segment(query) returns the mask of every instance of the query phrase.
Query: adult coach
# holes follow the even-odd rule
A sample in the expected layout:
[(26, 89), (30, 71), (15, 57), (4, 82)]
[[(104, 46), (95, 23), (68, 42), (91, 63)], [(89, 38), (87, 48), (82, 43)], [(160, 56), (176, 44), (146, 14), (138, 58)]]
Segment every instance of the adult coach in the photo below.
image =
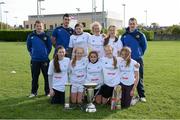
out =
[(145, 96), (145, 92), (143, 82), (144, 65), (143, 62), (143, 56), (146, 50), (147, 46), (147, 41), (145, 35), (137, 29), (137, 20), (134, 18), (130, 18), (129, 21), (129, 26), (126, 30), (126, 32), (122, 35), (121, 39), (123, 44), (123, 46), (127, 46), (131, 48), (132, 52), (131, 57), (140, 64), (139, 73), (139, 81), (137, 87), (138, 94), (140, 99), (140, 101), (145, 102), (146, 102)]
[[(70, 37), (73, 33), (73, 30), (70, 26), (69, 28), (70, 18), (69, 14), (64, 14), (63, 17), (63, 25), (56, 28), (54, 30), (52, 34), (52, 38), (51, 39), (52, 43), (55, 48), (55, 52), (56, 54), (57, 50), (56, 48), (60, 45), (64, 47), (68, 55), (68, 49), (70, 38)], [(69, 54), (71, 54), (70, 52)]]
[(45, 95), (49, 96), (49, 88), (48, 79), (48, 75), (49, 59), (48, 57), (50, 53), (52, 46), (51, 42), (50, 37), (45, 34), (43, 26), (43, 23), (37, 20), (35, 23), (35, 31), (28, 35), (27, 42), (27, 48), (29, 53), (31, 57), (31, 68), (32, 80), (32, 84), (31, 95), (28, 97), (31, 98), (37, 96), (38, 84), (38, 80), (40, 72), (40, 70), (41, 70), (43, 74), (45, 87), (44, 86)]

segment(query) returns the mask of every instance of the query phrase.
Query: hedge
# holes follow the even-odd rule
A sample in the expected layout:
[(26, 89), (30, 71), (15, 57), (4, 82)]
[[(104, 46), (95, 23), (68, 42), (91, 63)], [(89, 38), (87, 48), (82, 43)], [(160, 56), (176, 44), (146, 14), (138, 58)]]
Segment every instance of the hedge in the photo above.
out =
[(6, 30), (4, 31), (0, 31), (0, 41), (10, 41), (8, 42), (17, 41), (26, 41), (26, 39), (29, 33), (33, 32), (31, 31), (29, 31), (25, 30), (27, 31), (23, 30), (8, 30), (10, 31)]
[(144, 33), (148, 41), (150, 41), (154, 40), (154, 31), (147, 31), (143, 30), (142, 32)]
[[(19, 42), (26, 41), (28, 34), (32, 32), (31, 30), (4, 30), (2, 31), (1, 29), (0, 34), (0, 41), (8, 41), (10, 42), (15, 41), (13, 42), (17, 41), (21, 41)], [(152, 31), (142, 31), (146, 36), (149, 41), (154, 39), (154, 32)], [(117, 32), (118, 36), (123, 34), (125, 32), (122, 30), (118, 30)], [(87, 29), (85, 30), (84, 31), (84, 32), (88, 32), (91, 33), (91, 30)], [(45, 31), (49, 34), (47, 35), (51, 35), (52, 33), (52, 31)], [(101, 30), (105, 33), (107, 32), (107, 29), (105, 29)]]

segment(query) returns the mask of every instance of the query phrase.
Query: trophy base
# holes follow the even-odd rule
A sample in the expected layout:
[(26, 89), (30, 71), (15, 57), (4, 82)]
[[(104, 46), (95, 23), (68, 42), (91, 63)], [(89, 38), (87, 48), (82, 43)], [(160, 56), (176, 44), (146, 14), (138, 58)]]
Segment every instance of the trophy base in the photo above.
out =
[(96, 109), (94, 104), (91, 103), (87, 105), (86, 112), (96, 112)]
[(66, 110), (68, 110), (73, 109), (69, 106), (71, 105), (66, 103), (64, 106), (65, 111)]

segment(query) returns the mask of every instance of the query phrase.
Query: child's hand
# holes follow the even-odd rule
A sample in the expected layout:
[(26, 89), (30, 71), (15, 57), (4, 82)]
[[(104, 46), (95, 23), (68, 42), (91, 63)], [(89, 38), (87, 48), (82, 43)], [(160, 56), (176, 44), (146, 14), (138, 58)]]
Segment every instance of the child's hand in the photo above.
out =
[(132, 96), (133, 98), (134, 94), (134, 91), (133, 88), (130, 92), (130, 96)]
[(53, 89), (50, 89), (50, 96), (53, 97), (54, 95), (55, 94)]

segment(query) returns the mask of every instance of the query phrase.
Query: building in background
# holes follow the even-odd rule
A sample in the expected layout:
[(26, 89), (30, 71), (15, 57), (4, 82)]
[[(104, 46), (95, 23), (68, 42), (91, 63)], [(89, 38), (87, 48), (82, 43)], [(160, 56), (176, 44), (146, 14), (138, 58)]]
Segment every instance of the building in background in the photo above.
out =
[[(118, 14), (114, 12), (103, 12), (105, 13), (99, 12), (94, 13), (90, 12), (87, 12), (83, 13), (68, 13), (71, 15), (71, 19), (70, 26), (74, 28), (74, 25), (78, 22), (80, 22), (84, 25), (84, 29), (90, 29), (90, 26), (93, 21), (97, 21), (101, 23), (104, 27), (105, 28), (106, 28), (110, 25), (114, 25), (117, 26), (118, 29), (122, 29), (122, 20), (119, 18), (122, 17)], [(64, 14), (51, 14), (47, 15), (41, 15), (39, 19), (44, 22), (44, 28), (47, 29), (51, 30), (62, 24), (62, 18)], [(34, 24), (37, 19), (37, 15), (32, 15), (28, 16), (28, 21), (24, 21), (24, 28), (27, 29), (33, 30), (35, 26), (34, 25)], [(103, 17), (102, 15), (103, 13)]]

